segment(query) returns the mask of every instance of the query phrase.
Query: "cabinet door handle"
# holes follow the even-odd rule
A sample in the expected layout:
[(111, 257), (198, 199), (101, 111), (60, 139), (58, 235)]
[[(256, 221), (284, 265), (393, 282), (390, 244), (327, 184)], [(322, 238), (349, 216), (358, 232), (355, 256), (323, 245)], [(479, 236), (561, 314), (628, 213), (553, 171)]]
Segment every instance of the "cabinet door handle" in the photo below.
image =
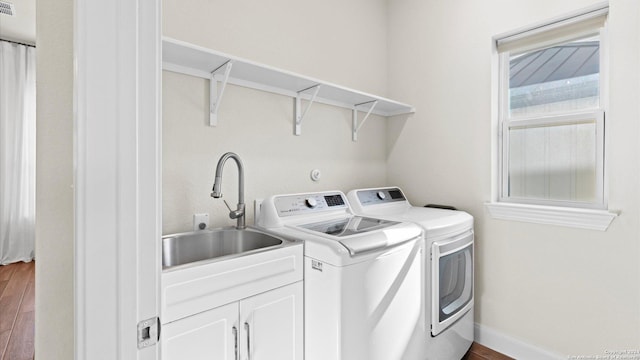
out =
[(234, 358), (235, 360), (239, 360), (238, 355), (239, 355), (238, 351), (239, 345), (238, 331), (236, 327), (237, 326), (233, 326), (232, 330), (234, 338), (234, 348), (235, 354)]
[(248, 323), (246, 322), (245, 321), (244, 325), (246, 333), (247, 339), (247, 360), (251, 360), (251, 348), (250, 337), (251, 339), (250, 332), (250, 327)]

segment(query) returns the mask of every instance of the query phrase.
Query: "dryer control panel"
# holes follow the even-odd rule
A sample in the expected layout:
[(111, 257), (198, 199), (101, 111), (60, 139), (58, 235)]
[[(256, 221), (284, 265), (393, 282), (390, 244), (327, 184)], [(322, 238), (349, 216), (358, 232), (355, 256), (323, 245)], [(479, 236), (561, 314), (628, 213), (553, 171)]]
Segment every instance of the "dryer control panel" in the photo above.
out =
[(383, 203), (397, 202), (406, 200), (405, 196), (399, 188), (384, 188), (380, 189), (372, 189), (357, 191), (357, 196), (359, 201), (362, 206), (375, 205)]
[(331, 210), (346, 209), (348, 207), (345, 195), (339, 192), (331, 192), (329, 193), (318, 193), (302, 194), (278, 196), (274, 199), (274, 205), (279, 216), (291, 216)]

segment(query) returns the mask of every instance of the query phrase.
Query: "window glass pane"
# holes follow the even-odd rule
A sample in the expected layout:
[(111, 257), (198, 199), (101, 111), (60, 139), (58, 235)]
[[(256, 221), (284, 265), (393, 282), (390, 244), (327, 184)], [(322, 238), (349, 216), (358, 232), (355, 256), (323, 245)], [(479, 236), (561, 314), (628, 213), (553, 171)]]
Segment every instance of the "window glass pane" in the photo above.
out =
[(510, 197), (527, 198), (564, 201), (597, 202), (597, 156), (596, 123), (594, 121), (575, 124), (566, 124), (542, 126), (521, 126), (509, 128), (509, 139), (508, 192)]
[(529, 116), (548, 113), (599, 108), (600, 67), (599, 60), (600, 41), (598, 36), (586, 39), (576, 40), (559, 45), (509, 56), (509, 117)]

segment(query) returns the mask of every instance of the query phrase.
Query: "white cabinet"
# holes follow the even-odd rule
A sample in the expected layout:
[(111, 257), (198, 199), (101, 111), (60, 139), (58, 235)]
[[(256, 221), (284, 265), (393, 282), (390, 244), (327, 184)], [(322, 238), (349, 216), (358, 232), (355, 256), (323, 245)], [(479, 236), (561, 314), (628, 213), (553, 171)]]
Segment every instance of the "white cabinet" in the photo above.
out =
[(171, 269), (163, 270), (161, 277), (161, 323), (165, 325), (192, 315), (197, 314), (274, 289), (303, 280), (303, 272), (304, 264), (302, 242), (248, 255), (186, 267), (175, 270)]
[(303, 288), (302, 281), (269, 291), (178, 320), (164, 325), (161, 334), (162, 359), (167, 359), (250, 360), (301, 360), (303, 356)]
[(161, 330), (161, 349), (162, 359), (189, 359), (196, 360), (203, 359), (235, 360), (235, 347), (239, 336), (233, 333), (238, 331), (238, 303), (232, 303), (164, 325)]
[(243, 335), (240, 342), (242, 351), (248, 351), (240, 359), (263, 360), (301, 360), (303, 356), (303, 286), (300, 282), (257, 295), (240, 301), (240, 317)]

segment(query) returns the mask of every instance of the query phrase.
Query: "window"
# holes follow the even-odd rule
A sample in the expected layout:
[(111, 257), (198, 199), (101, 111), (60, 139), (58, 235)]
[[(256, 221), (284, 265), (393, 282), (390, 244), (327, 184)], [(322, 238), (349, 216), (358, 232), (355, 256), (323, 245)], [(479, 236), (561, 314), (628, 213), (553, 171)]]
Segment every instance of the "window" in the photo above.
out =
[(496, 38), (497, 74), (497, 100), (498, 178), (497, 203), (550, 207), (575, 209), (606, 209), (605, 182), (605, 158), (606, 80), (607, 70), (605, 58), (606, 38), (605, 25), (609, 6), (603, 5)]

